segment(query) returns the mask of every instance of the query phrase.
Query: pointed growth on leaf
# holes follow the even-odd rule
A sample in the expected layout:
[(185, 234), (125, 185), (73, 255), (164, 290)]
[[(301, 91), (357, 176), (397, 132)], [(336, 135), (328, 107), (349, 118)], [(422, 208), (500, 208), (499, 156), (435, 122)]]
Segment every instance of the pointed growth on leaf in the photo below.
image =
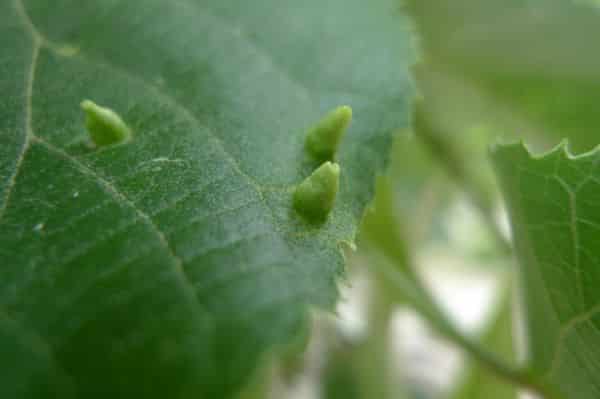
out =
[(324, 117), (313, 127), (309, 130), (306, 141), (306, 148), (317, 160), (332, 160), (339, 146), (339, 144), (352, 119), (352, 109), (348, 106), (341, 106), (336, 108)]
[(121, 143), (130, 139), (131, 135), (131, 131), (119, 115), (112, 110), (98, 105), (90, 100), (85, 100), (81, 102), (81, 107), (85, 113), (86, 117), (85, 123), (93, 143), (98, 146), (104, 146)]
[(294, 208), (307, 219), (314, 221), (324, 221), (332, 209), (335, 201), (339, 186), (339, 181), (340, 169), (339, 165), (328, 161), (323, 164), (301, 183), (296, 188), (293, 198)]

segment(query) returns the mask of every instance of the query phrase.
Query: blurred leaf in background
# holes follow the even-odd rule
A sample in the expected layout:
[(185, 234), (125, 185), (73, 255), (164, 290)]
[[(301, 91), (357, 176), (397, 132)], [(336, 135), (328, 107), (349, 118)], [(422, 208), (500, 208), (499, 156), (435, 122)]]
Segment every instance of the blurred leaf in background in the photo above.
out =
[(529, 137), (547, 148), (563, 137), (569, 137), (575, 151), (591, 148), (599, 142), (600, 114), (596, 111), (600, 100), (600, 54), (595, 48), (594, 37), (600, 36), (600, 9), (571, 0), (460, 0), (454, 1), (406, 0), (409, 13), (414, 17), (423, 53), (419, 71), (419, 84), (427, 104), (427, 116), (431, 124), (453, 139), (461, 141), (466, 126), (483, 123), (494, 128), (492, 135)]

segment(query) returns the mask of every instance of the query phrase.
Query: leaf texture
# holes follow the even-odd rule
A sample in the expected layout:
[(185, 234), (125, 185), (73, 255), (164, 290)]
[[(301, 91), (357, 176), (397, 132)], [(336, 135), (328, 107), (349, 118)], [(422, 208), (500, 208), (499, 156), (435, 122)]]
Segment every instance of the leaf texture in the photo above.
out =
[[(413, 88), (407, 72), (414, 58), (407, 23), (392, 0), (315, 1), (153, 0), (55, 1), (15, 0), (0, 2), (0, 293), (0, 368), (11, 371), (0, 376), (2, 397), (144, 397), (149, 398), (228, 397), (242, 385), (265, 350), (289, 341), (303, 327), (309, 306), (331, 307), (337, 296), (336, 284), (344, 268), (339, 244), (352, 241), (364, 209), (373, 194), (374, 176), (384, 168), (394, 129), (406, 127)], [(355, 121), (341, 144), (336, 161), (341, 165), (340, 191), (332, 213), (324, 224), (310, 224), (292, 210), (293, 186), (318, 167), (304, 151), (305, 131), (332, 107), (342, 104), (353, 106)], [(88, 98), (115, 110), (133, 131), (130, 143), (91, 149), (79, 103)]]
[(600, 155), (597, 150), (577, 156), (570, 155), (565, 142), (550, 152), (538, 157), (533, 157), (522, 144), (496, 147), (493, 157), (510, 212), (515, 245), (521, 265), (523, 295), (526, 311), (527, 346), (532, 369), (548, 381), (558, 386), (566, 397), (582, 399), (597, 398), (600, 393), (599, 377), (600, 306), (599, 287), (600, 247), (598, 242), (600, 223), (600, 190), (599, 167)]

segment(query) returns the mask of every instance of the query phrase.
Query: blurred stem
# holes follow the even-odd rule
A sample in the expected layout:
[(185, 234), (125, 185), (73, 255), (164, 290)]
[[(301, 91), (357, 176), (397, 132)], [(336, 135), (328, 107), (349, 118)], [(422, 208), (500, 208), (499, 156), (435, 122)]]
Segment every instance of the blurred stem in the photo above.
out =
[[(377, 276), (380, 286), (388, 301), (398, 301), (412, 304), (440, 334), (456, 344), (488, 370), (503, 379), (535, 392), (547, 399), (565, 399), (560, 393), (539, 378), (529, 370), (513, 366), (487, 350), (474, 340), (461, 332), (447, 317), (445, 313), (436, 303), (416, 272), (411, 254), (405, 246), (406, 242), (396, 220), (394, 208), (394, 197), (388, 177), (381, 176), (377, 182), (374, 212), (367, 214), (363, 221), (361, 233), (367, 244), (382, 258), (378, 263), (379, 267), (373, 270)], [(508, 252), (511, 247), (504, 241)]]
[(373, 286), (370, 297), (369, 304), (369, 330), (371, 331), (366, 338), (366, 340), (359, 349), (359, 372), (362, 382), (362, 398), (386, 398), (391, 399), (395, 391), (392, 386), (393, 381), (390, 370), (389, 327), (395, 304), (387, 290), (382, 288), (376, 278), (372, 280)]
[(488, 370), (501, 378), (537, 393), (546, 399), (566, 399), (555, 388), (550, 386), (529, 370), (514, 366), (496, 356), (484, 348), (477, 342), (460, 331), (448, 318), (445, 313), (435, 302), (414, 271), (407, 273), (391, 266), (388, 261), (384, 260), (378, 263), (382, 266), (378, 268), (384, 278), (394, 285), (401, 294), (403, 300), (408, 300), (441, 335), (456, 344)]
[(420, 196), (419, 203), (415, 211), (415, 216), (412, 220), (410, 232), (411, 231), (414, 242), (421, 242), (425, 237), (434, 215), (435, 210), (440, 200), (440, 176), (437, 174), (427, 179), (423, 188), (423, 194)]
[(461, 156), (459, 149), (433, 128), (426, 118), (423, 102), (416, 103), (415, 114), (415, 129), (417, 138), (427, 147), (437, 161), (443, 164), (449, 175), (466, 194), (477, 209), (488, 226), (503, 253), (508, 254), (512, 254), (512, 249), (511, 245), (501, 232), (494, 216), (493, 204), (486, 191), (478, 181), (478, 179), (465, 168), (465, 163)]
[[(495, 354), (507, 359), (513, 364), (516, 360), (513, 336), (513, 316), (512, 312), (513, 298), (512, 292), (513, 288), (511, 279), (504, 276), (501, 280), (500, 294), (497, 300), (492, 313), (483, 329), (477, 335), (479, 342)], [(518, 399), (518, 386), (508, 383), (506, 379), (500, 379), (495, 375), (473, 364), (473, 359), (470, 360), (466, 366), (460, 383), (455, 385), (449, 398), (454, 399), (469, 399), (485, 397), (491, 399)]]

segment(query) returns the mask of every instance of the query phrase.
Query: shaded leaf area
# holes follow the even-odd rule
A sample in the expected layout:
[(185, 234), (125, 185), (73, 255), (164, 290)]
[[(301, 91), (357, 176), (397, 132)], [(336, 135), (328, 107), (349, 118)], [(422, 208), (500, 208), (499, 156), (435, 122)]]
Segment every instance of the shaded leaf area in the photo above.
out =
[(510, 212), (515, 245), (521, 265), (521, 275), (526, 315), (527, 345), (532, 368), (549, 382), (556, 384), (568, 398), (595, 398), (599, 396), (600, 355), (598, 343), (600, 339), (600, 300), (597, 287), (600, 283), (598, 232), (600, 221), (598, 166), (600, 155), (595, 151), (577, 156), (570, 155), (564, 143), (541, 157), (533, 157), (522, 144), (496, 147), (493, 159)]
[(598, 9), (582, 2), (555, 0), (539, 0), (529, 1), (461, 0), (457, 2), (418, 1), (408, 0), (407, 7), (415, 18), (425, 56), (419, 71), (421, 88), (425, 96), (429, 122), (451, 140), (460, 137), (468, 126), (480, 123), (496, 127), (492, 134), (528, 136), (538, 145), (546, 148), (556, 143), (557, 138), (568, 137), (577, 151), (589, 149), (598, 143), (597, 127), (600, 121), (596, 109), (600, 84), (600, 57), (589, 38), (597, 36), (600, 31), (600, 13)]
[[(392, 0), (375, 0), (366, 7), (359, 1), (172, 1), (25, 1), (0, 4), (1, 79), (0, 120), (0, 334), (9, 338), (0, 340), (0, 366), (14, 373), (1, 376), (3, 393), (23, 388), (20, 397), (226, 397), (239, 388), (266, 349), (289, 342), (303, 327), (308, 306), (331, 307), (337, 296), (336, 281), (342, 274), (341, 242), (352, 242), (365, 206), (372, 196), (375, 174), (385, 166), (393, 130), (407, 126), (412, 86), (407, 72), (413, 58), (406, 22)], [(355, 118), (335, 160), (341, 165), (340, 193), (329, 219), (323, 224), (308, 224), (291, 209), (292, 187), (319, 165), (304, 152), (305, 131), (328, 110), (342, 103), (353, 107)], [(79, 102), (87, 98), (117, 111), (134, 133), (130, 143), (91, 150)]]

